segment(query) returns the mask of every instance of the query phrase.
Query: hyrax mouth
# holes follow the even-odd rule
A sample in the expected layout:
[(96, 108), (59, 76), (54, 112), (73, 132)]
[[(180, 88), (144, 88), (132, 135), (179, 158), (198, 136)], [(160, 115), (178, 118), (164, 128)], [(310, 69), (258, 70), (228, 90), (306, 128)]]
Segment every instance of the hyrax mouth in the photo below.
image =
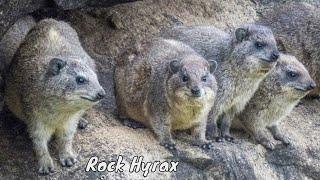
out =
[(270, 68), (263, 68), (259, 70), (259, 73), (261, 73), (265, 74), (269, 72), (270, 70)]
[(81, 96), (82, 99), (92, 102), (96, 102), (100, 100), (99, 99), (87, 97), (85, 96)]
[(196, 94), (194, 95), (195, 94), (191, 95), (191, 97), (196, 98), (198, 98), (202, 96), (201, 94)]
[(268, 63), (275, 63), (277, 61), (275, 60), (268, 59), (262, 58), (260, 58), (261, 61)]
[(297, 87), (295, 88), (294, 89), (301, 92), (306, 92), (311, 91), (305, 88)]

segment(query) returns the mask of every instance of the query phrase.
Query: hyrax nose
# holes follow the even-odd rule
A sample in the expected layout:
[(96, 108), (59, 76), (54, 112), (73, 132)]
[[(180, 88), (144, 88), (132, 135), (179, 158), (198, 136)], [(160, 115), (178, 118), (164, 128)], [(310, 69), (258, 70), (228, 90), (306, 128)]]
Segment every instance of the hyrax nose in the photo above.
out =
[(191, 89), (191, 93), (196, 96), (200, 96), (200, 88), (197, 86), (193, 86)]
[(271, 61), (274, 62), (279, 58), (279, 52), (277, 51), (273, 51), (271, 55)]
[(98, 92), (96, 96), (96, 99), (99, 100), (103, 99), (106, 95), (105, 91), (103, 90), (99, 92)]
[(308, 86), (307, 90), (311, 90), (315, 88), (316, 88), (316, 84), (317, 83), (313, 82)]

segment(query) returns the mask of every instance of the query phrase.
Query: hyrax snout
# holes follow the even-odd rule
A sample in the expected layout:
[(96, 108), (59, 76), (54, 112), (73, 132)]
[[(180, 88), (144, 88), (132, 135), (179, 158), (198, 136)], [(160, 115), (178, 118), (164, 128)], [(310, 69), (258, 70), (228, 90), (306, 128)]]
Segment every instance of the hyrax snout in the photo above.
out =
[(54, 165), (48, 149), (48, 143), (52, 136), (55, 136), (57, 142), (60, 162), (62, 166), (72, 166), (76, 161), (76, 154), (73, 150), (72, 145), (73, 138), (79, 119), (85, 111), (104, 97), (105, 92), (99, 83), (95, 69), (94, 62), (84, 50), (81, 45), (76, 32), (67, 23), (50, 19), (46, 19), (39, 22), (27, 35), (17, 51), (12, 62), (6, 78), (5, 97), (5, 102), (10, 110), (19, 118), (26, 122), (34, 147), (39, 163), (39, 173), (44, 174), (48, 174), (54, 171)]
[(150, 42), (151, 45), (135, 56), (129, 56), (127, 65), (119, 66), (115, 70), (116, 94), (118, 109), (121, 116), (125, 116), (137, 121), (141, 122), (150, 127), (158, 137), (160, 144), (169, 149), (175, 149), (175, 144), (170, 133), (175, 130), (184, 130), (191, 129), (193, 139), (191, 144), (207, 148), (211, 148), (211, 144), (205, 138), (205, 132), (208, 114), (213, 104), (217, 89), (217, 84), (213, 74), (217, 65), (215, 61), (208, 61), (204, 59), (188, 46), (175, 40), (157, 39)]
[(316, 87), (314, 80), (310, 76), (304, 65), (299, 62), (294, 56), (283, 54), (282, 53), (274, 69), (272, 69), (266, 78), (260, 84), (258, 89), (241, 114), (237, 116), (237, 118), (247, 132), (251, 134), (254, 139), (259, 143), (270, 149), (273, 149), (275, 145), (267, 136), (267, 130), (269, 130), (275, 139), (281, 141), (286, 144), (290, 144), (290, 139), (287, 134), (279, 129), (279, 123), (285, 116), (289, 114), (299, 101), (303, 97)]

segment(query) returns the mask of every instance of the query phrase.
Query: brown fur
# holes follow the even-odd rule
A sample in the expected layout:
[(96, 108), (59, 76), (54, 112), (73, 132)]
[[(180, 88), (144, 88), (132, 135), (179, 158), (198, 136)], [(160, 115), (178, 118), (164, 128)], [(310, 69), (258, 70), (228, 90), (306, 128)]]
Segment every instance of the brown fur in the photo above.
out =
[(266, 12), (262, 15), (261, 22), (271, 27), (274, 32), (279, 45), (280, 50), (284, 52), (292, 54), (298, 58), (305, 65), (309, 72), (311, 76), (317, 83), (318, 87), (311, 92), (310, 95), (319, 95), (320, 91), (320, 70), (320, 37), (320, 8), (306, 3), (298, 2), (288, 2), (271, 8)]
[[(53, 162), (48, 149), (48, 143), (53, 134), (57, 138), (60, 162), (64, 166), (72, 166), (76, 161), (76, 154), (73, 150), (72, 145), (73, 137), (79, 120), (85, 111), (97, 102), (103, 96), (96, 94), (104, 94), (104, 90), (100, 85), (95, 71), (94, 62), (82, 48), (76, 32), (67, 23), (50, 19), (46, 19), (39, 22), (27, 35), (13, 58), (10, 68), (6, 76), (5, 101), (8, 107), (16, 116), (27, 124), (29, 134), (32, 140), (39, 164), (39, 173), (46, 174), (53, 172), (54, 168)], [(85, 83), (79, 84), (79, 77), (86, 79)]]
[[(274, 143), (270, 140), (266, 134), (267, 130), (270, 130), (274, 138), (281, 141), (286, 144), (290, 144), (290, 140), (286, 134), (288, 134), (279, 130), (279, 124), (282, 119), (292, 111), (299, 101), (302, 98), (316, 86), (315, 82), (313, 81), (305, 67), (294, 57), (290, 55), (281, 54), (276, 66), (260, 84), (259, 88), (250, 100), (241, 114), (237, 116), (237, 120), (252, 137), (259, 143), (270, 149), (274, 149)], [(296, 79), (289, 76), (289, 72), (299, 73)]]
[[(171, 136), (171, 131), (176, 130), (181, 130), (192, 129), (192, 133), (195, 145), (202, 145), (207, 142), (205, 138), (205, 129), (207, 120), (207, 116), (213, 104), (217, 88), (215, 77), (210, 72), (210, 63), (204, 59), (186, 45), (178, 41), (161, 39), (156, 39), (147, 45), (136, 55), (128, 55), (126, 65), (119, 65), (115, 71), (116, 95), (119, 114), (143, 123), (147, 126), (153, 129), (161, 144), (167, 147), (174, 147), (175, 144)], [(200, 87), (200, 97), (196, 97), (190, 92), (193, 87)], [(182, 77), (187, 75), (189, 79), (185, 82), (182, 81)], [(207, 76), (207, 81), (202, 83), (201, 79), (203, 76)]]
[[(276, 59), (272, 59), (272, 54), (278, 54), (278, 52), (272, 31), (268, 27), (252, 24), (247, 24), (238, 28), (230, 35), (212, 26), (195, 26), (189, 27), (179, 26), (167, 31), (165, 36), (179, 40), (189, 45), (206, 58), (211, 58), (219, 62), (218, 68), (215, 74), (218, 82), (218, 91), (217, 96), (210, 118), (211, 123), (208, 128), (209, 137), (218, 137), (217, 122), (221, 118), (221, 134), (219, 139), (224, 138), (228, 140), (232, 139), (229, 133), (229, 129), (234, 116), (238, 113), (242, 111), (245, 105), (257, 89), (259, 84), (274, 65)], [(258, 41), (264, 45), (260, 50), (255, 47)]]
[(8, 69), (12, 59), (15, 53), (24, 39), (28, 32), (34, 27), (36, 23), (34, 19), (30, 16), (26, 16), (17, 20), (7, 31), (2, 38), (0, 42), (0, 111), (2, 110), (4, 102), (3, 103), (4, 97), (4, 84), (5, 74)]

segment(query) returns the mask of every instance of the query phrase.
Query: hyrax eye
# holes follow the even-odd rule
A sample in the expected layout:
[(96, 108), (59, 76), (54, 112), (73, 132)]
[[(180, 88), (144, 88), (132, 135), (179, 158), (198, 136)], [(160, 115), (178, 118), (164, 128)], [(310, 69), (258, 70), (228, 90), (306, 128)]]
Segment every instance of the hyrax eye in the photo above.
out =
[(82, 76), (77, 76), (76, 79), (77, 84), (81, 85), (82, 84), (86, 83), (87, 80)]
[(182, 80), (183, 82), (187, 82), (189, 78), (185, 75), (183, 75)]
[(292, 78), (296, 78), (300, 75), (297, 73), (292, 71), (288, 71), (287, 74), (288, 77)]
[(204, 76), (200, 79), (204, 82), (208, 81), (207, 80), (207, 76)]
[(265, 44), (260, 42), (256, 42), (255, 45), (255, 46), (257, 49), (261, 49), (266, 46), (265, 45)]

